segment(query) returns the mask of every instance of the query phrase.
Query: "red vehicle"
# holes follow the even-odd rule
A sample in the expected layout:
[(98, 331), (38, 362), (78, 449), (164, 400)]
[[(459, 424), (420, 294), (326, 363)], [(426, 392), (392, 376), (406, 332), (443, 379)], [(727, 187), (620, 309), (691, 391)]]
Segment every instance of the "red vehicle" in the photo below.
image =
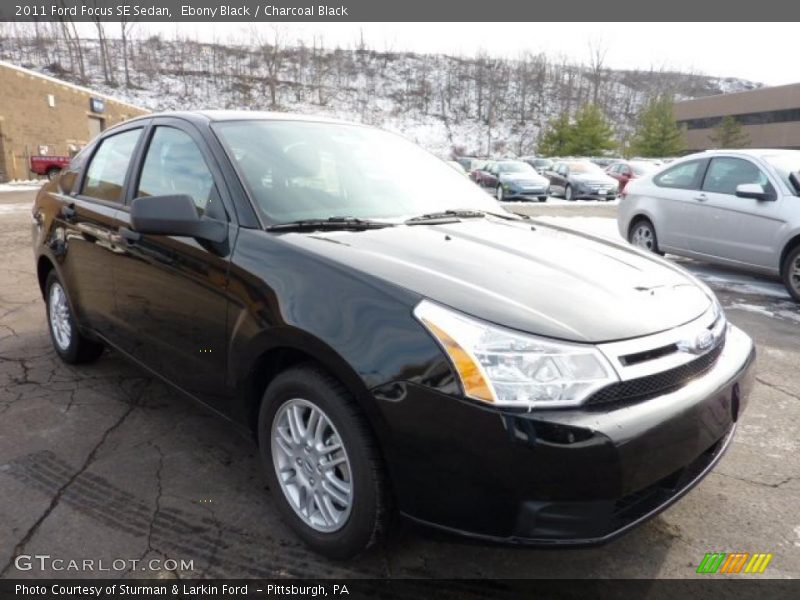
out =
[(606, 174), (619, 182), (617, 190), (621, 193), (629, 181), (653, 171), (660, 167), (661, 163), (653, 161), (640, 161), (634, 160), (632, 161), (616, 161), (610, 164), (605, 170)]
[(58, 176), (61, 170), (65, 168), (69, 165), (71, 158), (67, 156), (30, 156), (30, 171), (36, 174), (46, 176), (51, 180)]
[(469, 174), (470, 178), (478, 184), (484, 186), (496, 183), (496, 178), (488, 171), (494, 163), (494, 161), (482, 161), (484, 162), (474, 163), (473, 168)]

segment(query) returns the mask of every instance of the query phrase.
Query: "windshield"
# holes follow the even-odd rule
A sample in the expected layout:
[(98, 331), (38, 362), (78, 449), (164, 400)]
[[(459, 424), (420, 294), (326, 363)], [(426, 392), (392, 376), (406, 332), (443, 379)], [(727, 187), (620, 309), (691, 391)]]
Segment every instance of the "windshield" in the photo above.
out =
[(511, 161), (505, 162), (498, 163), (497, 167), (498, 173), (527, 173), (535, 171), (533, 167), (527, 163), (519, 161)]
[(553, 161), (552, 161), (548, 159), (534, 159), (533, 162), (537, 167), (548, 167), (552, 165)]
[(216, 122), (213, 127), (239, 171), (245, 185), (258, 208), (271, 224), (290, 222), (305, 219), (326, 219), (340, 217), (396, 221), (426, 213), (458, 209), (504, 212), (492, 198), (452, 167), (402, 137), (369, 127), (340, 124), (273, 120)]
[(788, 153), (764, 156), (764, 159), (777, 171), (779, 175), (796, 195), (800, 195), (800, 152), (786, 152)]
[(575, 162), (573, 163), (567, 163), (569, 168), (570, 172), (574, 173), (591, 174), (604, 174), (603, 169), (597, 165), (593, 163), (587, 162)]

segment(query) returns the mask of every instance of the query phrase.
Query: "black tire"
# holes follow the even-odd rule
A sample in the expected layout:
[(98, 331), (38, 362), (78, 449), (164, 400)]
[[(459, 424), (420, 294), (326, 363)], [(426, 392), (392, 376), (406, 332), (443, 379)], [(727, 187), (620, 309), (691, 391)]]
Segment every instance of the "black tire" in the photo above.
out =
[(637, 247), (654, 253), (663, 256), (664, 253), (659, 249), (657, 235), (653, 225), (647, 218), (639, 218), (633, 222), (629, 230), (628, 239), (629, 243)]
[(539, 196), (538, 199), (539, 202), (545, 202), (548, 200), (548, 196)]
[(564, 195), (565, 200), (570, 201), (575, 201), (576, 199), (572, 194), (572, 189), (571, 185), (567, 184), (565, 188)]
[(789, 293), (795, 301), (800, 302), (800, 245), (797, 245), (787, 253), (782, 266), (782, 279)]
[[(267, 388), (263, 397), (258, 419), (258, 441), (261, 455), (272, 495), (284, 519), (295, 532), (311, 549), (329, 558), (344, 559), (357, 555), (380, 540), (386, 531), (389, 512), (389, 496), (383, 466), (374, 436), (355, 401), (339, 381), (315, 365), (305, 364), (289, 369), (278, 375)], [(303, 521), (289, 503), (278, 479), (272, 455), (271, 440), (273, 422), (281, 406), (289, 400), (298, 398), (311, 402), (323, 411), (337, 430), (350, 462), (352, 477), (352, 507), (346, 522), (340, 529), (330, 532), (319, 532)]]
[(80, 332), (68, 301), (66, 303), (65, 326), (69, 328), (69, 344), (59, 343), (54, 328), (51, 312), (52, 290), (55, 285), (59, 285), (66, 298), (68, 298), (66, 289), (54, 270), (51, 270), (47, 277), (45, 285), (45, 300), (48, 328), (53, 346), (60, 358), (68, 364), (78, 364), (91, 362), (99, 358), (105, 348), (102, 344), (86, 337)]

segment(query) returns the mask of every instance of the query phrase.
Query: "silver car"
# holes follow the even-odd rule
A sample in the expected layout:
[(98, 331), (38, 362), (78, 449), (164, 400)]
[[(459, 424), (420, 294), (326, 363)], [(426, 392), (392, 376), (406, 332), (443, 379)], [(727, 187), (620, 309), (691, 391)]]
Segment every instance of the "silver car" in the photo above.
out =
[(800, 150), (713, 150), (687, 156), (628, 184), (619, 205), (618, 224), (620, 234), (635, 245), (660, 254), (665, 252), (781, 277), (791, 295), (800, 302)]

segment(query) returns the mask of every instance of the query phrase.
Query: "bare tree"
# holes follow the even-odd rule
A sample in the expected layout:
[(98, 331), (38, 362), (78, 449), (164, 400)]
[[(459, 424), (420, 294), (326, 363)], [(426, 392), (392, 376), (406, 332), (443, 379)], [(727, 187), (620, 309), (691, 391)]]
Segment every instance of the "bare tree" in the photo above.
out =
[(266, 80), (269, 90), (271, 107), (275, 109), (278, 105), (277, 92), (279, 81), (279, 76), (285, 59), (284, 38), (284, 30), (277, 26), (272, 26), (269, 28), (271, 35), (265, 35), (261, 33), (262, 28), (254, 28), (251, 30), (253, 39), (258, 50), (266, 72)]
[(120, 28), (122, 51), (124, 72), (125, 84), (126, 88), (132, 88), (129, 65), (129, 48), (128, 43), (130, 35), (136, 23), (133, 21), (122, 18), (120, 21)]
[(608, 48), (602, 38), (595, 38), (589, 40), (588, 44), (589, 48), (589, 58), (590, 80), (592, 84), (592, 103), (598, 105), (600, 87), (604, 79), (605, 67), (605, 62)]

